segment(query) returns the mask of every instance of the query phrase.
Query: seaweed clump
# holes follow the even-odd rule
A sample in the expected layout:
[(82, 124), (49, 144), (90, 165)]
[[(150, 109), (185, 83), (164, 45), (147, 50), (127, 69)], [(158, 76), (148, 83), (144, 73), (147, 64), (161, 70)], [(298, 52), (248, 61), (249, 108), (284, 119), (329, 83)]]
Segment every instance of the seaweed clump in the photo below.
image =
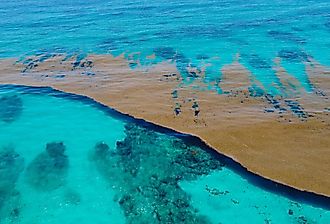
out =
[(124, 140), (117, 142), (115, 149), (111, 149), (106, 143), (102, 142), (96, 144), (90, 158), (100, 172), (112, 185), (118, 194), (115, 198), (123, 210), (126, 217), (127, 223), (210, 223), (205, 217), (200, 215), (197, 210), (190, 205), (190, 196), (180, 188), (179, 182), (185, 180), (193, 180), (214, 170), (221, 170), (222, 164), (208, 153), (197, 147), (187, 145), (180, 139), (157, 133), (132, 124), (127, 124), (125, 127), (126, 136)]
[(0, 118), (3, 122), (10, 123), (14, 121), (21, 115), (23, 108), (23, 104), (22, 100), (19, 96), (15, 95), (7, 95), (0, 97)]
[(68, 168), (69, 164), (68, 157), (64, 154), (66, 149), (65, 145), (61, 142), (51, 142), (46, 145), (46, 150), (38, 155), (28, 166), (26, 172), (26, 178), (28, 183), (32, 186), (37, 189), (46, 191), (53, 190), (65, 185)]

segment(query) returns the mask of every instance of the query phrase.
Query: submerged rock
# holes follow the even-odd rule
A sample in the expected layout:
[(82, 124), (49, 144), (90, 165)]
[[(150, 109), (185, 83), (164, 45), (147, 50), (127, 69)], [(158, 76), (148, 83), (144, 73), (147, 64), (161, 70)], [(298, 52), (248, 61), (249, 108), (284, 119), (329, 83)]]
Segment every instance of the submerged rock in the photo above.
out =
[(23, 171), (24, 165), (24, 159), (11, 147), (5, 147), (0, 150), (0, 192), (7, 192), (12, 190), (20, 173)]
[(19, 216), (19, 202), (20, 194), (15, 189), (15, 185), (18, 178), (24, 167), (24, 159), (11, 147), (5, 147), (0, 150), (0, 211), (3, 216), (7, 215), (8, 216), (15, 215), (15, 217)]
[(107, 178), (107, 180), (111, 182), (115, 181), (119, 178), (122, 173), (122, 171), (118, 169), (118, 167), (116, 163), (115, 162), (114, 157), (115, 155), (113, 150), (104, 142), (98, 142), (94, 147), (90, 153), (89, 156), (90, 161), (94, 163), (97, 169), (103, 176)]
[(125, 125), (126, 136), (124, 140), (117, 142), (116, 149), (112, 150), (104, 143), (97, 143), (92, 152), (91, 157), (92, 161), (97, 167), (100, 172), (110, 183), (117, 190), (117, 200), (124, 212), (127, 219), (127, 223), (209, 223), (207, 219), (199, 214), (190, 204), (190, 197), (179, 187), (179, 181), (196, 179), (202, 175), (205, 175), (216, 169), (220, 170), (223, 165), (208, 153), (199, 148), (187, 145), (180, 139), (157, 133), (132, 124)]
[(56, 158), (57, 157), (63, 157), (64, 155), (65, 150), (65, 146), (64, 146), (63, 142), (53, 142), (51, 143), (47, 143), (46, 147), (46, 151), (50, 157)]
[(97, 143), (95, 147), (95, 157), (98, 157), (95, 159), (99, 159), (98, 160), (106, 158), (108, 156), (110, 148), (106, 143), (102, 142), (98, 143)]
[(0, 223), (2, 220), (6, 223), (18, 223), (18, 219), (20, 218), (21, 208), (24, 206), (21, 201), (21, 194), (16, 189), (12, 189), (11, 191), (7, 193), (5, 197), (1, 197), (0, 206)]
[(65, 185), (69, 164), (68, 158), (65, 154), (65, 145), (61, 142), (53, 142), (46, 145), (46, 151), (39, 154), (29, 165), (26, 171), (26, 178), (28, 183), (35, 188), (39, 190), (43, 190), (47, 191), (56, 189), (64, 185)]
[(7, 95), (0, 97), (0, 119), (4, 122), (9, 123), (14, 121), (21, 115), (23, 108), (23, 104), (22, 100), (19, 96), (15, 95)]

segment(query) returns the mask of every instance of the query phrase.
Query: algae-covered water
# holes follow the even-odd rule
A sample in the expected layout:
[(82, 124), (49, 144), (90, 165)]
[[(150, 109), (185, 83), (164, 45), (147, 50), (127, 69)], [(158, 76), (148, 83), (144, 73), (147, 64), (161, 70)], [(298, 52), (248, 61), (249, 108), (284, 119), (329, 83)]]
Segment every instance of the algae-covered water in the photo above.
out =
[(0, 223), (48, 224), (55, 223), (232, 223), (330, 223), (330, 212), (327, 198), (301, 192), (274, 183), (252, 175), (236, 164), (215, 154), (201, 146), (196, 145), (186, 137), (170, 131), (157, 131), (157, 127), (126, 117), (87, 98), (63, 93), (46, 88), (33, 88), (13, 86), (0, 86)]

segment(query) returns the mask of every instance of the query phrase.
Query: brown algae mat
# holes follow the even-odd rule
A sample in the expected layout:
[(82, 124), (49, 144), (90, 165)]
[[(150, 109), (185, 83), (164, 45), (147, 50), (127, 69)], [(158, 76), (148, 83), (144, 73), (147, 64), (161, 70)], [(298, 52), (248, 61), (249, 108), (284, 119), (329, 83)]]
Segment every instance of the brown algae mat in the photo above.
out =
[[(213, 90), (208, 89), (208, 85), (203, 81), (204, 74), (203, 70), (197, 71), (192, 68), (187, 70), (192, 76), (184, 79), (192, 79), (185, 83), (174, 63), (164, 62), (147, 67), (139, 66), (133, 70), (129, 66), (129, 62), (122, 56), (114, 57), (110, 55), (91, 55), (75, 64), (74, 58), (63, 60), (66, 55), (56, 55), (42, 62), (36, 56), (31, 56), (27, 63), (16, 62), (16, 59), (1, 59), (0, 64), (0, 84), (14, 84), (34, 86), (48, 86), (63, 91), (88, 96), (99, 102), (122, 112), (180, 132), (194, 135), (199, 137), (218, 152), (229, 156), (253, 172), (270, 179), (296, 188), (330, 196), (330, 101), (328, 97), (330, 93), (330, 69), (322, 66), (314, 62), (314, 66), (306, 65), (306, 71), (314, 91), (306, 92), (296, 79), (284, 70), (276, 58), (277, 64), (274, 70), (281, 85), (273, 84), (276, 88), (281, 89), (283, 94), (279, 96), (273, 96), (266, 93), (264, 88), (238, 60), (234, 60), (232, 64), (225, 66), (222, 70), (221, 82), (212, 84), (221, 88), (224, 93), (220, 94)], [(259, 90), (252, 90), (251, 86), (258, 86)]]

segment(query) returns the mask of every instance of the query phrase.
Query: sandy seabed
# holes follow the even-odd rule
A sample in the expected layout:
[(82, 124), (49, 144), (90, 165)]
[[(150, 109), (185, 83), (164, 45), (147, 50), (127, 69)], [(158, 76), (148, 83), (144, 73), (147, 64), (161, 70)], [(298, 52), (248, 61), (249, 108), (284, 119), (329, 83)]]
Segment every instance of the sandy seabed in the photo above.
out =
[[(314, 66), (306, 65), (306, 69), (311, 83), (314, 87), (313, 92), (306, 92), (297, 80), (288, 74), (277, 59), (277, 65), (274, 69), (281, 84), (283, 95), (270, 99), (266, 95), (255, 97), (251, 96), (248, 88), (256, 84), (262, 89), (262, 84), (255, 80), (249, 71), (236, 60), (222, 69), (221, 82), (213, 84), (218, 86), (227, 94), (219, 94), (215, 91), (207, 90), (208, 86), (203, 80), (204, 72), (190, 68), (191, 73), (196, 75), (190, 84), (185, 83), (174, 63), (164, 62), (147, 67), (139, 66), (133, 70), (129, 66), (129, 61), (122, 56), (114, 57), (110, 55), (90, 55), (78, 64), (73, 63), (75, 59), (63, 60), (64, 55), (58, 55), (41, 62), (32, 55), (29, 64), (17, 63), (14, 58), (0, 60), (0, 84), (14, 84), (34, 86), (48, 86), (63, 91), (88, 96), (123, 113), (163, 126), (182, 132), (198, 136), (214, 149), (221, 153), (231, 157), (251, 171), (272, 180), (303, 190), (311, 191), (330, 197), (330, 121), (329, 117), (330, 109), (330, 69), (322, 66), (314, 62)], [(294, 113), (288, 106), (289, 102), (298, 103), (303, 110), (302, 114)], [(197, 110), (199, 114), (195, 116)]]

